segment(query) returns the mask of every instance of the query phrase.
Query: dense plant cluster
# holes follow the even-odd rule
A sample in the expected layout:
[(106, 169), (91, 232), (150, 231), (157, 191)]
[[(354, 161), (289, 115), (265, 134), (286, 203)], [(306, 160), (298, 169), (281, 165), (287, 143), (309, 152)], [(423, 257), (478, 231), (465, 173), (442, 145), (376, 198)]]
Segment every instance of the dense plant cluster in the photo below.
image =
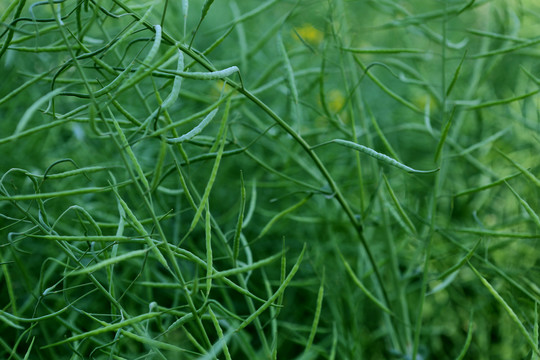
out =
[(53, 0), (36, 2), (16, 0), (0, 3), (0, 281), (0, 357), (15, 359), (109, 358), (204, 359), (428, 359), (538, 359), (540, 202), (539, 41), (540, 6), (532, 1), (449, 1), (239, 0), (235, 1)]

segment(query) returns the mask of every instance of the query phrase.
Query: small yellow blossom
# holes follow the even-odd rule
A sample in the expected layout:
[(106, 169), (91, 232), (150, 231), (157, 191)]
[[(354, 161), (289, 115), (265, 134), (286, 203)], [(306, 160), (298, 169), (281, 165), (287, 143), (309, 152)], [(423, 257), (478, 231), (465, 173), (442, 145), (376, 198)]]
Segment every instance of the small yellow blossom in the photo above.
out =
[(322, 42), (323, 38), (323, 33), (315, 28), (310, 24), (305, 24), (300, 27), (295, 28), (296, 33), (305, 41), (311, 44), (316, 45), (320, 44)]
[(334, 89), (329, 91), (327, 95), (327, 102), (329, 110), (336, 113), (340, 111), (343, 107), (345, 104), (346, 100), (341, 90), (335, 89)]
[(427, 109), (428, 101), (429, 103), (429, 111), (432, 112), (436, 107), (436, 101), (431, 95), (425, 94), (415, 94), (412, 99), (412, 103), (419, 109), (426, 111)]

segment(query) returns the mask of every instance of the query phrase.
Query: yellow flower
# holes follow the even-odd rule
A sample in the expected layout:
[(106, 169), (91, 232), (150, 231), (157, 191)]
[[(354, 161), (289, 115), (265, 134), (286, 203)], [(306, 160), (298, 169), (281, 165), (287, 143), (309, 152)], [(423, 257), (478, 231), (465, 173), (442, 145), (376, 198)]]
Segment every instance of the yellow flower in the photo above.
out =
[(412, 103), (418, 108), (424, 111), (426, 111), (427, 106), (429, 101), (429, 112), (433, 112), (436, 107), (436, 101), (431, 95), (425, 94), (421, 94), (417, 93), (419, 94), (414, 95), (412, 99)]
[(346, 99), (341, 91), (337, 89), (334, 89), (329, 91), (327, 95), (327, 102), (329, 110), (336, 113), (340, 111), (343, 107), (345, 104)]
[(316, 45), (320, 44), (323, 39), (323, 33), (315, 28), (310, 24), (305, 24), (300, 27), (295, 28), (296, 33), (305, 41), (314, 45)]

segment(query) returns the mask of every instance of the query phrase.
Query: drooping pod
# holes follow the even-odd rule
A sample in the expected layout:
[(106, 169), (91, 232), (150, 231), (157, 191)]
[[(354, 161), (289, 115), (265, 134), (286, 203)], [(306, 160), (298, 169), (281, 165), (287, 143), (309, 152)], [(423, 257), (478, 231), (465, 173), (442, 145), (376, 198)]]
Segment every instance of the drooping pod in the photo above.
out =
[(368, 147), (349, 141), (341, 139), (334, 139), (327, 142), (317, 145), (311, 148), (314, 148), (328, 144), (334, 143), (356, 150), (364, 153), (384, 163), (395, 167), (408, 172), (413, 173), (420, 173), (424, 174), (437, 172), (440, 169), (426, 170), (417, 170), (405, 165), (394, 159), (384, 154), (378, 152)]
[(215, 109), (209, 113), (197, 126), (187, 133), (179, 137), (167, 139), (167, 142), (172, 144), (177, 143), (181, 143), (191, 139), (200, 133), (208, 124), (213, 118), (217, 112), (218, 110), (219, 109)]

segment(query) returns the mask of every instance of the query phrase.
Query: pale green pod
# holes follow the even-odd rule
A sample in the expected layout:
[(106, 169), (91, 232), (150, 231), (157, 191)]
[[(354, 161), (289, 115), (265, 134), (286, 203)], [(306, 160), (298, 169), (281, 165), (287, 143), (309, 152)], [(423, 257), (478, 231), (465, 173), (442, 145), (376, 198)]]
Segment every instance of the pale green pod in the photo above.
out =
[[(156, 117), (161, 110), (169, 108), (178, 98), (181, 89), (182, 77), (176, 75), (173, 82), (173, 87), (170, 93), (160, 106), (149, 115), (142, 123), (141, 128), (145, 126)], [(184, 66), (184, 57), (182, 52), (178, 50), (179, 56), (177, 62), (177, 70), (179, 71), (183, 70)]]
[(15, 130), (14, 135), (18, 135), (25, 127), (33, 115), (38, 109), (41, 105), (50, 100), (61, 93), (66, 87), (62, 87), (52, 91), (46, 94), (39, 99), (35, 102), (26, 110), (18, 124)]
[(200, 80), (213, 80), (222, 79), (227, 77), (237, 72), (239, 72), (239, 68), (236, 66), (232, 66), (225, 69), (209, 72), (192, 72), (176, 71), (164, 69), (158, 70), (162, 73), (164, 73), (191, 79)]
[(213, 118), (217, 112), (218, 110), (219, 109), (215, 109), (209, 113), (197, 126), (187, 133), (179, 137), (175, 138), (167, 139), (168, 144), (169, 143), (181, 143), (191, 139), (200, 133), (209, 123)]
[(188, 0), (182, 0), (182, 9), (184, 20), (184, 24), (183, 28), (184, 38), (186, 35), (187, 24), (187, 20), (188, 14), (189, 4)]
[(317, 147), (331, 143), (335, 143), (364, 153), (384, 163), (395, 167), (408, 172), (413, 173), (420, 173), (424, 174), (437, 172), (440, 169), (426, 170), (417, 170), (405, 165), (390, 157), (384, 154), (378, 152), (368, 147), (349, 141), (341, 139), (334, 139), (327, 142), (314, 146), (313, 148)]
[[(165, 109), (169, 107), (173, 103), (177, 100), (181, 89), (182, 77), (178, 76), (175, 76), (171, 93), (168, 96), (162, 103), (161, 108)], [(178, 51), (177, 71), (182, 71), (184, 67), (184, 57), (182, 51)]]
[(298, 92), (297, 88), (293, 69), (282, 38), (281, 34), (278, 33), (278, 43), (279, 51), (281, 55), (286, 77), (293, 100), (295, 104), (298, 104)]
[(104, 87), (94, 92), (93, 95), (96, 98), (106, 94), (108, 94), (122, 84), (122, 82), (126, 77), (127, 75), (131, 73), (134, 63), (131, 63), (130, 65), (126, 67), (126, 69), (119, 74), (116, 78)]
[(150, 50), (146, 57), (144, 61), (148, 63), (149, 62), (151, 62), (157, 53), (160, 45), (161, 44), (162, 34), (162, 30), (160, 25), (156, 25), (154, 26), (155, 30), (155, 39), (151, 49)]

